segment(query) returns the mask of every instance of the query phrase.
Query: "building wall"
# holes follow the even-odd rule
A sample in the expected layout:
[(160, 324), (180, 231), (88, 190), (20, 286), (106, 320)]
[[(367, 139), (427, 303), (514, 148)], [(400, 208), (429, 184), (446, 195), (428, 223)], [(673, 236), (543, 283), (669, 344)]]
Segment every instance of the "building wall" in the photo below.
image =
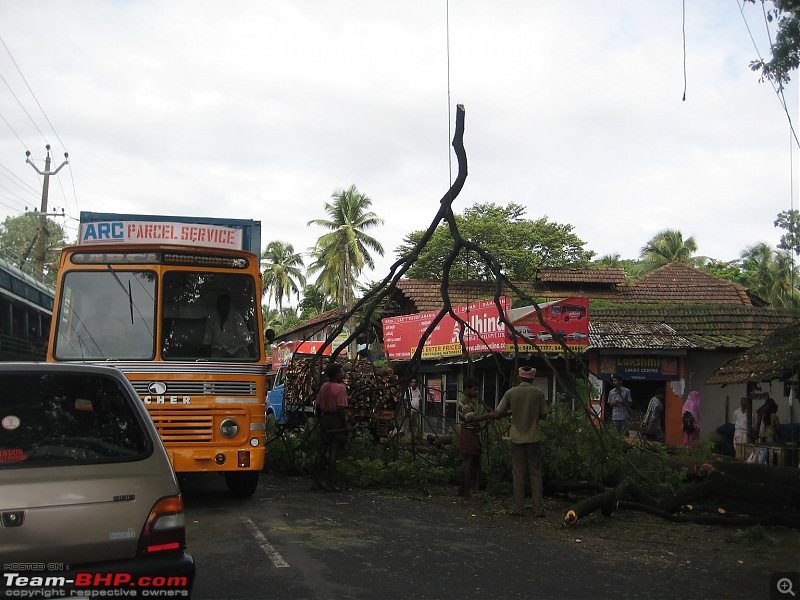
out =
[(705, 383), (720, 366), (735, 356), (735, 353), (715, 352), (690, 352), (686, 358), (685, 373), (686, 390), (681, 399), (684, 402), (690, 391), (697, 390), (701, 397), (700, 417), (701, 429), (701, 439), (708, 439), (717, 442), (720, 438), (715, 429), (727, 422), (732, 422), (734, 411), (738, 409), (740, 398), (747, 395), (747, 386), (744, 384), (728, 385), (724, 387), (717, 385), (706, 385)]

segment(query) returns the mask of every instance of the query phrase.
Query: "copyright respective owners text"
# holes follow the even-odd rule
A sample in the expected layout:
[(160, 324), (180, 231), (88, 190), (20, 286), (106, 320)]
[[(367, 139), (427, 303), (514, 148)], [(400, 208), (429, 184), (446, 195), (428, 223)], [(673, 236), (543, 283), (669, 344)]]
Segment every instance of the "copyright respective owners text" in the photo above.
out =
[(771, 577), (769, 595), (770, 600), (775, 600), (779, 599), (788, 600), (795, 599), (800, 600), (800, 571), (786, 572), (776, 573)]
[(123, 571), (109, 572), (71, 569), (70, 565), (51, 563), (5, 563), (0, 578), (0, 598), (71, 598), (75, 597), (98, 598), (190, 598), (189, 583), (187, 577), (179, 576), (135, 574)]

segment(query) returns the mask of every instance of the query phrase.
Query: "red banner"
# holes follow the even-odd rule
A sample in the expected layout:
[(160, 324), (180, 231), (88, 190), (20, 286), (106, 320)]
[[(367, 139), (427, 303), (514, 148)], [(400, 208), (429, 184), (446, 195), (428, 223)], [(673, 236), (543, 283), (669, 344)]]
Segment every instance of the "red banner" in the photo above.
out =
[[(463, 338), (467, 353), (500, 352), (505, 350), (507, 338), (505, 325), (500, 321), (498, 308), (493, 299), (454, 307), (453, 312), (467, 323), (463, 332)], [(437, 315), (439, 311), (428, 311), (421, 313), (386, 318), (382, 320), (384, 342), (384, 354), (391, 360), (411, 359), (416, 350), (422, 335)], [(427, 340), (422, 352), (422, 358), (435, 358), (460, 355), (463, 351), (459, 336), (461, 324), (448, 314), (443, 317)], [(499, 303), (504, 312), (510, 308), (510, 297), (499, 297)]]
[[(541, 315), (541, 319), (533, 306), (514, 309), (507, 312), (507, 317), (517, 331), (517, 347), (520, 352), (532, 352), (536, 350), (532, 342), (535, 342), (537, 349), (545, 351), (560, 351), (562, 341), (571, 348), (582, 349), (588, 346), (589, 327), (588, 310), (588, 297), (577, 297), (560, 300), (539, 305)], [(514, 346), (512, 334), (509, 330), (505, 351), (514, 352)], [(546, 322), (553, 331), (552, 332), (542, 324)]]
[[(272, 348), (272, 368), (276, 370), (283, 364), (289, 362), (294, 353), (303, 354), (315, 354), (324, 343), (324, 341), (292, 341), (288, 342), (284, 342)], [(324, 350), (323, 355), (328, 355), (332, 352), (329, 344)]]

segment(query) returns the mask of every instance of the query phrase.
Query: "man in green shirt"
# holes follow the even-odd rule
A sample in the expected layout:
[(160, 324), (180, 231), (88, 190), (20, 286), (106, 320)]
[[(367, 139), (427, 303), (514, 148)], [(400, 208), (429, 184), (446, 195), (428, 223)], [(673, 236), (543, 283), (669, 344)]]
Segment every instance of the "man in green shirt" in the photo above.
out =
[(504, 394), (495, 410), (491, 413), (494, 418), (506, 416), (510, 413), (512, 417), (510, 432), (514, 502), (511, 516), (524, 516), (525, 488), (526, 471), (529, 478), (533, 500), (534, 517), (541, 518), (545, 516), (543, 504), (542, 487), (542, 468), (539, 421), (547, 417), (547, 405), (544, 393), (532, 384), (537, 370), (531, 367), (520, 367), (518, 373), (520, 381), (518, 385), (510, 389)]

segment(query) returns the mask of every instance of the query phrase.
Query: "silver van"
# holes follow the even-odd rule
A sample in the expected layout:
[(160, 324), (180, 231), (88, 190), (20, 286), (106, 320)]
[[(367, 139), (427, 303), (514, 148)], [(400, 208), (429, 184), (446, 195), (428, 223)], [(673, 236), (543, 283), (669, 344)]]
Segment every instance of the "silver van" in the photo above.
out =
[(182, 598), (190, 596), (195, 570), (194, 560), (186, 551), (185, 524), (181, 494), (167, 455), (150, 418), (128, 380), (116, 368), (84, 364), (0, 363), (0, 562), (5, 566), (2, 576), (6, 591), (24, 589), (35, 576), (51, 583), (53, 589), (159, 588), (171, 590)]

